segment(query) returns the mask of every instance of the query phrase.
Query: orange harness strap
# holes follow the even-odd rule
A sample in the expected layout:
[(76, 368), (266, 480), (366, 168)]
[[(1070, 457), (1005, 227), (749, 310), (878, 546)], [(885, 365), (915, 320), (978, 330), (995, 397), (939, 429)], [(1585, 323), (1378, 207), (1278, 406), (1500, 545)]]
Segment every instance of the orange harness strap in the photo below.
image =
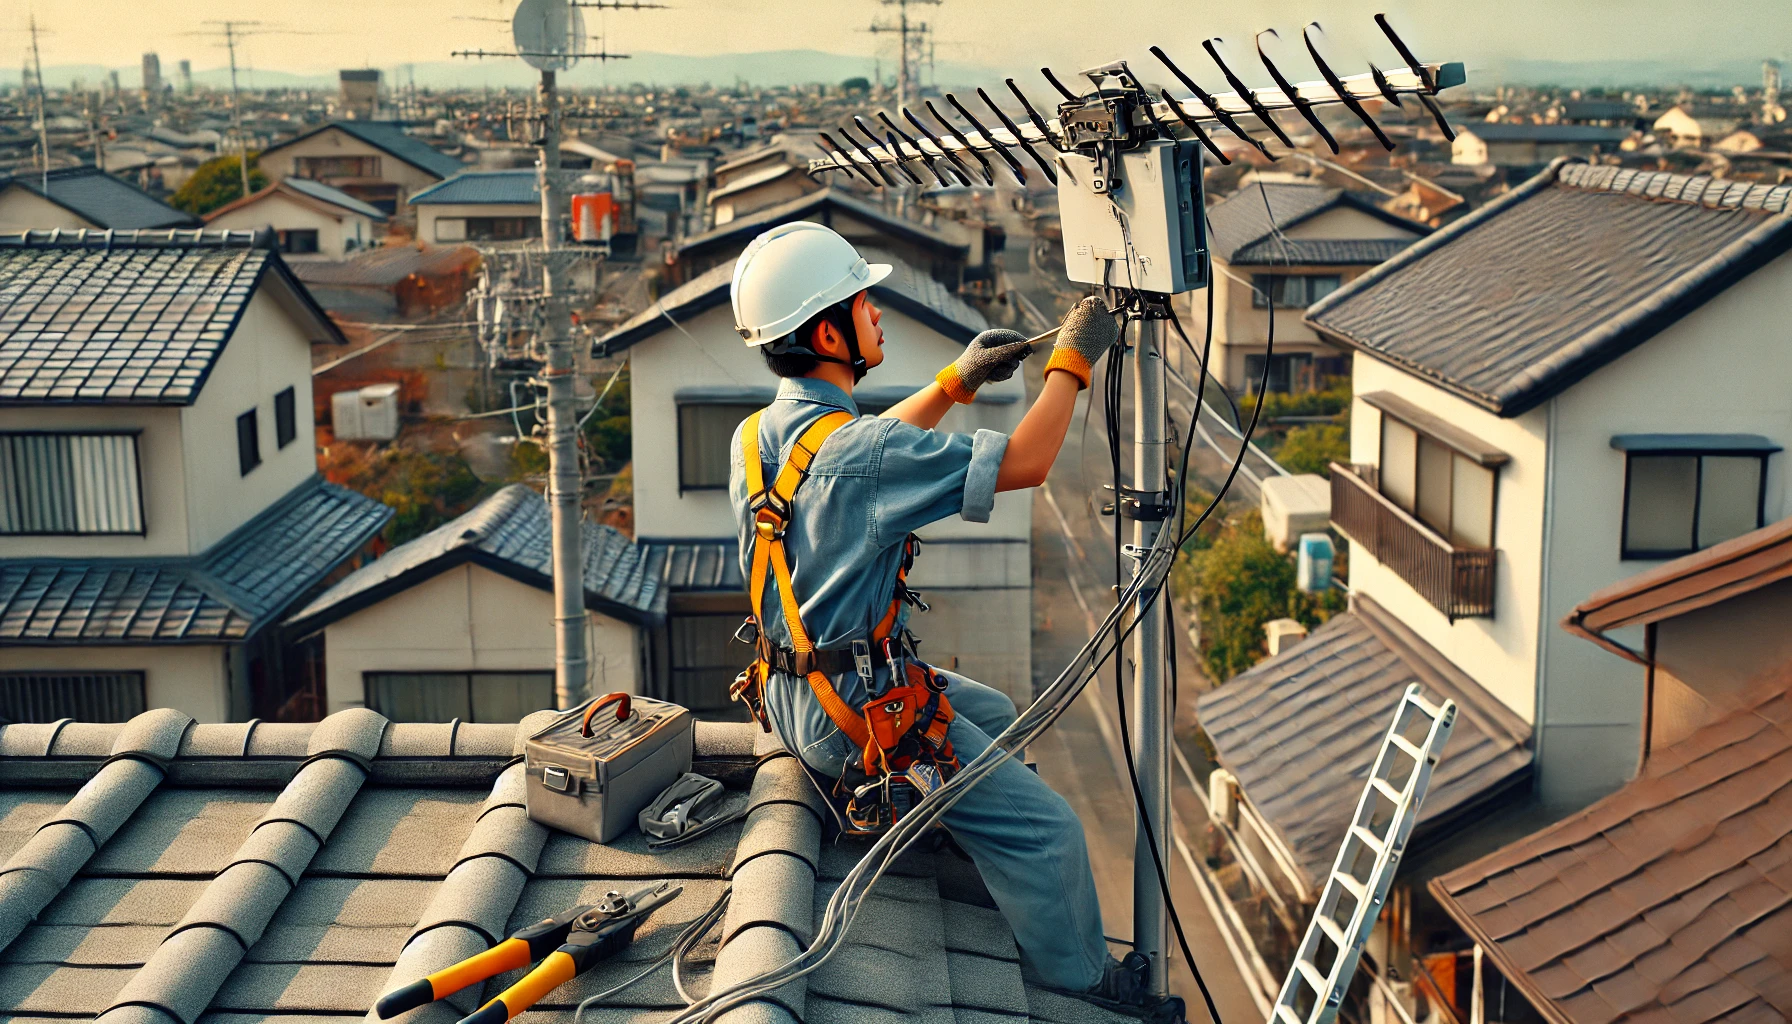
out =
[[(762, 409), (749, 416), (741, 428), (741, 444), (750, 503), (755, 507), (755, 538), (748, 590), (755, 620), (763, 624), (762, 600), (769, 569), (776, 573), (783, 612), (794, 650), (801, 654), (815, 650), (801, 620), (799, 603), (795, 594), (783, 540), (792, 499), (822, 443), (854, 417), (844, 411), (829, 412), (805, 429), (794, 445), (789, 458), (780, 469), (770, 492), (766, 491), (758, 438)], [(867, 719), (851, 710), (822, 671), (811, 671), (806, 678), (823, 710), (857, 748), (864, 751), (872, 739)]]

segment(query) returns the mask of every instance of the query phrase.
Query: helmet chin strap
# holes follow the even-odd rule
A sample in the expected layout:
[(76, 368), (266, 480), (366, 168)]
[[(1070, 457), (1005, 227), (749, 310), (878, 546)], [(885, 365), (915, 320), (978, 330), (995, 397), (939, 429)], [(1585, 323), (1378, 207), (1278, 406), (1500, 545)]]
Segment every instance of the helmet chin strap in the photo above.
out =
[[(862, 381), (867, 374), (869, 367), (862, 354), (858, 341), (856, 328), (850, 335), (842, 335), (850, 359), (841, 359), (816, 352), (813, 346), (797, 345), (786, 346), (782, 349), (783, 353), (807, 355), (818, 361), (848, 366), (852, 369), (855, 384)], [(819, 330), (826, 330), (825, 326)]]

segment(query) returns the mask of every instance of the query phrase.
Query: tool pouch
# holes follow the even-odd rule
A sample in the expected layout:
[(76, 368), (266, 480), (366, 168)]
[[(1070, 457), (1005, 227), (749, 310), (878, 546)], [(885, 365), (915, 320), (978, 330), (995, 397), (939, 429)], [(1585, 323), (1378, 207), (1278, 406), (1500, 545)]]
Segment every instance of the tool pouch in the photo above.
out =
[(557, 717), (552, 724), (530, 737), (525, 743), (526, 805), (531, 820), (599, 843), (608, 842), (636, 823), (637, 814), (692, 766), (695, 721), (683, 706), (614, 692)]

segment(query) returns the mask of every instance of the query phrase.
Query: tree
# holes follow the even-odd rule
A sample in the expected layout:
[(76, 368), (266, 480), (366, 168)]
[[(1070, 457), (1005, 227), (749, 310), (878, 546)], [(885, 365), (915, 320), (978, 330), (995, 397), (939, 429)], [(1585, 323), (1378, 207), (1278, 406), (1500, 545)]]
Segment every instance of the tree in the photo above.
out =
[[(242, 197), (240, 156), (233, 155), (217, 157), (202, 163), (171, 198), (169, 204), (182, 211), (201, 216)], [(269, 185), (268, 177), (252, 165), (258, 154), (250, 154), (251, 166), (249, 181), (251, 192), (257, 191)]]
[(1344, 606), (1342, 595), (1335, 591), (1315, 596), (1297, 590), (1295, 559), (1277, 551), (1265, 536), (1260, 514), (1252, 509), (1226, 524), (1207, 548), (1186, 553), (1195, 594), (1203, 661), (1211, 678), (1218, 684), (1253, 665), (1266, 654), (1263, 625), (1276, 618), (1293, 618), (1310, 627), (1324, 622)]
[(1347, 427), (1337, 424), (1323, 423), (1299, 426), (1289, 431), (1275, 454), (1277, 461), (1292, 473), (1314, 473), (1329, 477), (1329, 462), (1349, 463), (1350, 450)]
[(842, 90), (847, 93), (868, 93), (872, 87), (868, 78), (861, 76), (856, 76), (844, 80), (841, 85)]
[(383, 533), (387, 543), (394, 546), (407, 542), (459, 516), (491, 492), (457, 451), (424, 452), (399, 447), (370, 451), (353, 444), (331, 445), (331, 451), (322, 468), (327, 479), (373, 498), (393, 508), (396, 514)]

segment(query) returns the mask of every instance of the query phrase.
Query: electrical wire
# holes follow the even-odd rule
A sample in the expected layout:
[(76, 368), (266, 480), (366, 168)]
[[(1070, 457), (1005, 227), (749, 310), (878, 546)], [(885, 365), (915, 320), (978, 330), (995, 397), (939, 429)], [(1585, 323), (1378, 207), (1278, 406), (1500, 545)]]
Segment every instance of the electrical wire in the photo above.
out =
[(667, 951), (657, 956), (643, 969), (622, 982), (582, 1000), (575, 1009), (574, 1024), (582, 1024), (582, 1015), (591, 1006), (637, 984), (669, 962), (673, 965), (673, 984), (680, 997), (689, 1005), (694, 1001), (684, 989), (680, 974), (681, 961), (688, 952), (720, 919), (730, 901), (732, 885), (725, 886), (717, 898), (701, 915), (682, 930)]

